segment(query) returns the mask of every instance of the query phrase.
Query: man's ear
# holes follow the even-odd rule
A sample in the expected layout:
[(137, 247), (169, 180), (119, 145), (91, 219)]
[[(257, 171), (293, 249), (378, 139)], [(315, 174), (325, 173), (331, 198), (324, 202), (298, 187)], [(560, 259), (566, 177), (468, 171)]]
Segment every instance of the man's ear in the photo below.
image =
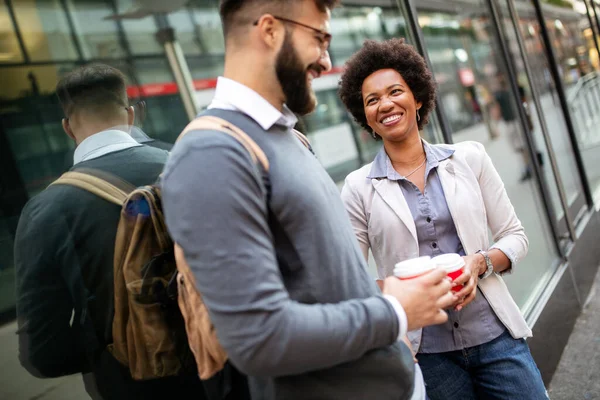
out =
[(129, 106), (127, 109), (128, 119), (128, 124), (129, 126), (133, 126), (135, 121), (135, 111), (133, 106)]
[(265, 14), (257, 21), (256, 26), (259, 31), (259, 34), (261, 38), (267, 46), (272, 48), (276, 48), (280, 45), (278, 41), (282, 41), (285, 30), (281, 28), (274, 17), (270, 14)]
[(76, 141), (75, 135), (74, 134), (71, 128), (68, 118), (63, 118), (62, 121), (62, 126), (64, 131), (72, 140)]

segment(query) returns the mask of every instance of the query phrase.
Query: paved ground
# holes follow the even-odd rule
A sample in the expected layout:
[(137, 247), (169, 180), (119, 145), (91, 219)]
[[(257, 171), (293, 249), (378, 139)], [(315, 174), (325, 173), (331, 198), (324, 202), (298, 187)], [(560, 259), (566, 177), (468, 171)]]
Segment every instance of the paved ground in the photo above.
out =
[(16, 323), (11, 323), (0, 328), (0, 400), (70, 400), (89, 399), (83, 387), (82, 379), (78, 376), (72, 376), (55, 379), (37, 379), (28, 374), (20, 365), (18, 361), (18, 347), (16, 331)]
[(565, 349), (557, 371), (551, 383), (549, 392), (552, 400), (591, 400), (600, 399), (600, 270), (596, 277), (594, 286), (582, 313), (577, 321), (573, 332)]

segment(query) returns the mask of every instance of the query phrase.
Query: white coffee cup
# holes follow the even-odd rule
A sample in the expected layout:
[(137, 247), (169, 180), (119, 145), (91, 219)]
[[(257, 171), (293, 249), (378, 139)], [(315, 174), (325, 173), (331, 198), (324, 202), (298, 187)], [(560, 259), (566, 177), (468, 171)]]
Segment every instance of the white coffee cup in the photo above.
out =
[[(449, 253), (434, 257), (431, 261), (434, 263), (437, 268), (444, 269), (447, 273), (448, 277), (453, 281), (461, 275), (463, 271), (465, 264), (464, 260), (459, 254), (453, 253)], [(459, 285), (452, 288), (453, 291), (460, 291), (463, 287), (463, 285)]]
[(394, 271), (394, 275), (400, 279), (410, 279), (415, 278), (428, 272), (436, 268), (435, 264), (432, 261), (431, 257), (427, 256), (421, 257), (407, 260), (400, 262), (395, 265)]

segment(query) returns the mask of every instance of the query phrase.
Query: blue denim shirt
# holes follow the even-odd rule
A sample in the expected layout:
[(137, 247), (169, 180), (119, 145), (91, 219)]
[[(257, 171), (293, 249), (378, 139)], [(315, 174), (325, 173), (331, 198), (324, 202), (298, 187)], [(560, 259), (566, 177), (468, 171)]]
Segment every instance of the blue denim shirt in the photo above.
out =
[[(383, 147), (375, 160), (371, 174), (397, 181), (407, 202), (415, 223), (419, 247), (419, 256), (435, 256), (447, 253), (465, 254), (448, 207), (440, 180), (437, 173), (439, 162), (448, 158), (453, 154), (453, 150), (449, 150), (430, 145), (424, 140), (423, 144), (427, 158), (425, 175), (426, 181), (423, 194), (413, 183), (396, 172)], [(505, 328), (493, 311), (481, 291), (477, 288), (478, 292), (474, 301), (458, 312), (448, 309), (449, 319), (445, 324), (430, 326), (424, 329), (419, 353), (438, 353), (459, 350), (489, 342), (502, 334)]]

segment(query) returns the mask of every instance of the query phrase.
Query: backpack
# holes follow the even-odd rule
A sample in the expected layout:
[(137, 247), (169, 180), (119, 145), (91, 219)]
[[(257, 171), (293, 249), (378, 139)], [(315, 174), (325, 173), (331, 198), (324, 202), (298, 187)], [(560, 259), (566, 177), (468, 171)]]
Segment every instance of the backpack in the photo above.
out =
[[(226, 366), (227, 354), (220, 344), (201, 295), (197, 290), (194, 276), (185, 260), (182, 249), (169, 237), (162, 209), (160, 188), (158, 184), (135, 188), (120, 179), (98, 171), (79, 170), (67, 172), (52, 184), (65, 184), (81, 188), (121, 207), (121, 214), (117, 232), (114, 254), (114, 315), (112, 329), (113, 343), (108, 346), (108, 350), (120, 363), (128, 368), (133, 379), (142, 380), (174, 376), (195, 370), (202, 380), (210, 379)], [(261, 148), (243, 131), (226, 120), (212, 116), (202, 116), (192, 121), (179, 136), (178, 140), (192, 130), (214, 130), (230, 135), (243, 145), (264, 176), (268, 178), (269, 162)], [(313, 152), (306, 137), (298, 131), (294, 131), (301, 143)], [(270, 192), (267, 185), (267, 201)]]

